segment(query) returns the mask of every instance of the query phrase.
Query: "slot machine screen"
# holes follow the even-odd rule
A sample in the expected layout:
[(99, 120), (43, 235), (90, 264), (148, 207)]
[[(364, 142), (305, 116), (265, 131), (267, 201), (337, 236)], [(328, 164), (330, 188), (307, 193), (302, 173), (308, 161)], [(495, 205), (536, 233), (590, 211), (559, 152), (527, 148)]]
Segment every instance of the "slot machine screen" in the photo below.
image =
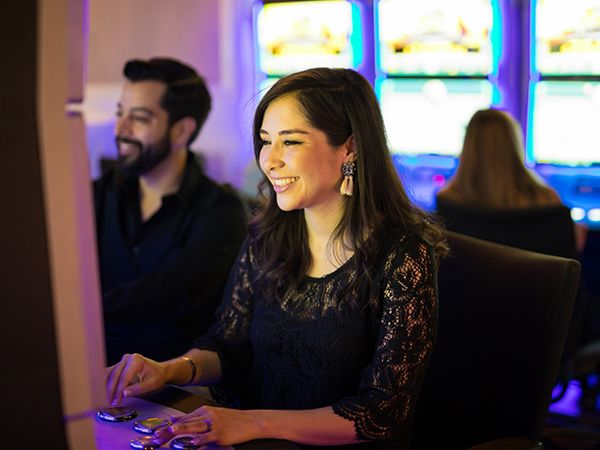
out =
[(393, 154), (415, 155), (431, 155), (458, 156), (461, 151), (466, 126), (474, 113), (478, 110), (488, 108), (492, 102), (494, 95), (493, 85), (488, 80), (465, 79), (385, 79), (378, 86), (378, 94), (391, 150)]
[(377, 43), (379, 67), (382, 72), (393, 75), (425, 75), (429, 76), (442, 75), (456, 76), (465, 75), (486, 75), (493, 70), (492, 33), (494, 12), (493, 2), (489, 0), (421, 0), (380, 0), (377, 4), (376, 19), (378, 23)]
[(330, 0), (328, 1), (306, 1), (259, 4), (256, 16), (256, 44), (260, 71), (269, 76), (281, 76), (312, 67), (356, 67), (361, 57), (360, 43), (360, 17), (356, 5), (344, 0)]
[(600, 75), (600, 0), (537, 0), (535, 8), (535, 57), (536, 69), (543, 75)]
[(528, 143), (528, 155), (532, 155), (533, 159), (536, 163), (583, 167), (600, 164), (600, 81), (543, 81), (535, 84), (532, 93), (532, 105), (533, 111), (530, 111), (530, 139)]

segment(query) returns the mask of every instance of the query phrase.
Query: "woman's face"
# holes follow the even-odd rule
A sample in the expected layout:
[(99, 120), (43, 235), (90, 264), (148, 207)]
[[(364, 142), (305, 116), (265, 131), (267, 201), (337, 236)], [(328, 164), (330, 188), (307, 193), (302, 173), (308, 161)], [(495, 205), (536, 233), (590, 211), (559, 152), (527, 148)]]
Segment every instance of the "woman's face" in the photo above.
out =
[(265, 111), (260, 134), (263, 143), (259, 158), (261, 168), (273, 186), (279, 208), (285, 211), (300, 209), (325, 210), (341, 207), (344, 201), (338, 190), (342, 179), (341, 167), (343, 162), (353, 159), (347, 143), (336, 149), (329, 145), (326, 134), (322, 131), (311, 126), (301, 114), (297, 101), (291, 96), (284, 96), (272, 102)]

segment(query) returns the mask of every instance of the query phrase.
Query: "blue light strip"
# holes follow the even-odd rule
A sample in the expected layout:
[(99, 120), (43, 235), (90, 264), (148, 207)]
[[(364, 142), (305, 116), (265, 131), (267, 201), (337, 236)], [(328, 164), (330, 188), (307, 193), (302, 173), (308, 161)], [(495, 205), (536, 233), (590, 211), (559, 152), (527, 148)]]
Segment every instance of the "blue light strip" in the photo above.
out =
[(534, 146), (534, 142), (535, 126), (534, 122), (535, 112), (535, 95), (536, 85), (540, 78), (537, 69), (537, 55), (536, 40), (537, 18), (537, 0), (530, 0), (529, 21), (529, 75), (527, 105), (526, 138), (526, 147), (525, 162), (528, 167), (535, 167)]
[(353, 68), (358, 68), (362, 66), (364, 59), (364, 52), (363, 43), (361, 13), (359, 4), (355, 3), (354, 1), (350, 1), (352, 12), (352, 33), (350, 38), (353, 51)]
[(486, 77), (488, 81), (492, 84), (492, 94), (491, 105), (496, 107), (501, 106), (504, 99), (499, 84), (499, 73), (500, 59), (503, 53), (503, 25), (502, 20), (503, 16), (501, 13), (500, 0), (491, 0), (492, 14), (492, 29), (490, 35), (490, 42), (492, 54), (492, 66), (491, 71)]
[(490, 41), (492, 53), (492, 66), (491, 71), (486, 77), (492, 85), (492, 94), (491, 105), (496, 107), (503, 106), (502, 103), (504, 99), (499, 84), (499, 73), (500, 59), (502, 55), (503, 35), (502, 17), (500, 5), (500, 0), (491, 0), (492, 14), (492, 29), (490, 35)]
[(494, 78), (494, 82), (496, 83), (499, 69), (499, 63), (502, 52), (503, 33), (502, 20), (502, 16), (501, 14), (499, 0), (492, 0), (492, 4), (493, 20), (491, 36), (492, 54), (492, 72), (490, 75)]
[(257, 75), (261, 75), (256, 77), (255, 82), (257, 88), (261, 81), (265, 80), (268, 75), (261, 70), (261, 61), (260, 48), (258, 40), (258, 16), (260, 12), (264, 6), (261, 0), (257, 0), (252, 6), (252, 23), (253, 45), (254, 57), (256, 68), (257, 69), (253, 72)]
[(492, 7), (493, 19), (491, 37), (492, 55), (492, 70), (487, 78), (493, 85), (492, 104), (491, 106), (504, 109), (510, 109), (508, 104), (510, 95), (505, 91), (503, 81), (500, 75), (500, 67), (506, 68), (507, 49), (511, 45), (506, 39), (510, 39), (510, 35), (504, 31), (508, 21), (510, 21), (510, 15), (506, 4), (506, 0), (502, 4), (502, 0), (492, 0)]
[(375, 75), (376, 79), (387, 76), (381, 69), (381, 56), (379, 30), (379, 6), (380, 0), (375, 0), (373, 9), (374, 29), (374, 41)]
[(528, 166), (531, 167), (535, 166), (534, 153), (533, 155), (534, 127), (535, 129), (534, 123), (535, 87), (537, 83), (536, 81), (530, 80), (529, 84), (528, 99), (527, 120), (526, 127), (527, 131), (526, 142), (526, 148), (525, 161)]
[(529, 35), (530, 59), (530, 78), (535, 76), (539, 79), (537, 67), (536, 29), (537, 27), (537, 0), (530, 0), (530, 31)]
[(500, 106), (502, 102), (503, 99), (501, 91), (498, 85), (497, 84), (492, 82), (492, 93), (491, 106), (496, 107)]

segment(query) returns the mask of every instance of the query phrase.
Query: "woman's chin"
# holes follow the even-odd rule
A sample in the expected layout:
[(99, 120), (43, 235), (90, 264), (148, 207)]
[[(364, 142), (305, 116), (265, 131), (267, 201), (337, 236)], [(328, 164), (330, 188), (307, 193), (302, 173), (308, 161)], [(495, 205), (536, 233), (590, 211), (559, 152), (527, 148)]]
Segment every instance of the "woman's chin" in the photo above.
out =
[(285, 212), (289, 212), (300, 208), (294, 203), (280, 199), (278, 197), (277, 204), (279, 208), (279, 209)]

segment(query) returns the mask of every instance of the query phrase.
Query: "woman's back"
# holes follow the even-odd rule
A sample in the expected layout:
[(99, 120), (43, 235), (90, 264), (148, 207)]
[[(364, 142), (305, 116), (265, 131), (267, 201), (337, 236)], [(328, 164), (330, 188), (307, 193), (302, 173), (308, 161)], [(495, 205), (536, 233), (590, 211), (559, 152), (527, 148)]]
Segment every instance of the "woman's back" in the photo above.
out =
[(564, 205), (557, 203), (552, 203), (503, 209), (470, 207), (453, 201), (447, 196), (439, 196), (437, 200), (437, 212), (448, 230), (485, 240), (540, 253), (577, 259), (576, 242), (574, 228), (569, 209)]

